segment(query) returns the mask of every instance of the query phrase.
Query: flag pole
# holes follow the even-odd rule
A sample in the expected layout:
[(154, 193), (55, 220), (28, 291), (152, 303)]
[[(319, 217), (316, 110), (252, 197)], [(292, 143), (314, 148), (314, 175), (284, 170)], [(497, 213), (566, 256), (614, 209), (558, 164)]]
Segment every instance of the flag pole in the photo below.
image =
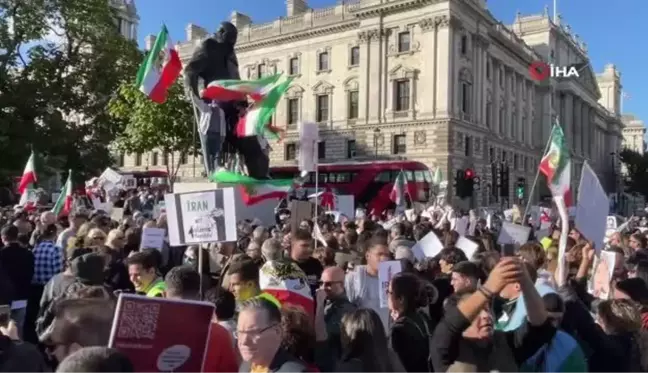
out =
[[(526, 204), (524, 212), (522, 216), (523, 222), (525, 221), (531, 202), (533, 194), (534, 194), (535, 188), (539, 179), (540, 173), (540, 168), (538, 165), (536, 172), (531, 188), (529, 192), (529, 197)], [(551, 143), (551, 134), (550, 136), (543, 151), (542, 155), (544, 158), (544, 156), (547, 152)]]

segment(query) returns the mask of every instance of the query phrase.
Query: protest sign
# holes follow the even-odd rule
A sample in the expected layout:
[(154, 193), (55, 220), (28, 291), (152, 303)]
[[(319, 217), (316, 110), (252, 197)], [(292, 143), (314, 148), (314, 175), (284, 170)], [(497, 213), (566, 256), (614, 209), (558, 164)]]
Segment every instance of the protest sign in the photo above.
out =
[(380, 308), (388, 308), (388, 296), (389, 284), (393, 276), (394, 276), (402, 271), (402, 266), (400, 261), (396, 260), (394, 261), (390, 261), (380, 262), (379, 266), (379, 270), (378, 274), (380, 287)]
[(213, 305), (207, 302), (191, 301), (142, 296), (122, 293), (118, 299), (108, 347), (117, 349), (126, 355), (133, 364), (135, 372), (201, 372), (204, 362), (214, 309)]
[(296, 232), (299, 228), (300, 223), (305, 220), (311, 220), (314, 214), (314, 204), (308, 201), (298, 201), (294, 200), (290, 202), (290, 208), (291, 214), (290, 218), (291, 228), (291, 232)]
[(160, 250), (163, 248), (166, 233), (165, 229), (157, 228), (143, 228), (142, 231), (141, 244), (141, 248), (152, 248)]
[(478, 243), (476, 243), (469, 239), (463, 236), (460, 236), (455, 244), (455, 247), (463, 251), (468, 259), (470, 260), (477, 251), (479, 246)]
[(439, 239), (434, 232), (430, 232), (425, 236), (412, 247), (412, 252), (416, 259), (420, 261), (424, 260), (426, 257), (430, 258), (435, 256), (443, 249), (443, 245)]
[(124, 209), (122, 208), (112, 208), (112, 210), (110, 212), (110, 216), (113, 221), (121, 222), (122, 218), (123, 220), (124, 213)]
[(585, 162), (581, 174), (575, 220), (574, 224), (576, 228), (587, 240), (591, 240), (594, 244), (595, 252), (600, 252), (604, 244), (605, 234), (609, 209), (609, 203), (607, 195), (600, 183), (598, 178), (587, 162)]
[(588, 290), (594, 297), (605, 300), (609, 299), (611, 292), (610, 285), (616, 263), (616, 253), (609, 251), (601, 251), (596, 262), (594, 273), (588, 284)]
[(110, 168), (108, 168), (99, 176), (100, 184), (103, 184), (105, 181), (114, 185), (119, 184), (122, 180), (122, 175), (115, 171)]
[(168, 230), (170, 245), (175, 246), (203, 243), (220, 242), (235, 242), (237, 238), (236, 223), (237, 225), (234, 189), (230, 187), (196, 192), (165, 194), (165, 205), (167, 213)]
[(508, 244), (513, 244), (519, 246), (525, 244), (528, 240), (531, 231), (530, 227), (520, 225), (507, 222), (502, 222), (502, 227), (499, 234), (498, 238), (497, 243), (501, 245)]

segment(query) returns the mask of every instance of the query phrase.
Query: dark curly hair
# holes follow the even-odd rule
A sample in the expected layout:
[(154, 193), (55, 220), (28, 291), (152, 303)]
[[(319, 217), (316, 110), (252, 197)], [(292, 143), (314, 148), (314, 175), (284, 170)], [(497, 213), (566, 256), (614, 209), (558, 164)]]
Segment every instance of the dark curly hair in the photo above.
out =
[(283, 306), (281, 310), (281, 325), (283, 333), (282, 347), (291, 354), (301, 359), (308, 364), (314, 364), (314, 354), (316, 338), (313, 321), (305, 311), (301, 308), (293, 306)]

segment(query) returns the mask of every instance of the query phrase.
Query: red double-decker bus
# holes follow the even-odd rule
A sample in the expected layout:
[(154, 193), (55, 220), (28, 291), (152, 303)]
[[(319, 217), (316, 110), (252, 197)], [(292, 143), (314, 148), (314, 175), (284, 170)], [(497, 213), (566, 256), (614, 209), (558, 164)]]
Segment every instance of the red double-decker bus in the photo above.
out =
[(126, 186), (129, 188), (134, 188), (144, 186), (150, 187), (152, 186), (160, 187), (168, 185), (168, 172), (161, 170), (131, 171), (121, 171), (120, 169), (119, 174), (120, 174), (127, 179), (134, 180), (133, 182), (125, 181)]
[[(390, 198), (390, 194), (393, 188), (394, 182), (401, 170), (405, 173), (407, 181), (406, 188), (406, 199), (409, 207), (413, 201), (424, 203), (429, 200), (432, 187), (432, 175), (428, 167), (422, 163), (414, 161), (390, 161), (354, 162), (319, 164), (318, 169), (319, 178), (318, 187), (322, 189), (328, 187), (340, 194), (353, 195), (355, 200), (356, 207), (361, 206), (365, 207), (369, 213), (373, 210), (374, 214), (382, 214), (388, 209), (395, 207)], [(300, 173), (297, 166), (271, 167), (270, 176), (274, 179), (284, 179), (298, 177)], [(309, 173), (303, 187), (310, 188), (315, 188), (315, 173)]]

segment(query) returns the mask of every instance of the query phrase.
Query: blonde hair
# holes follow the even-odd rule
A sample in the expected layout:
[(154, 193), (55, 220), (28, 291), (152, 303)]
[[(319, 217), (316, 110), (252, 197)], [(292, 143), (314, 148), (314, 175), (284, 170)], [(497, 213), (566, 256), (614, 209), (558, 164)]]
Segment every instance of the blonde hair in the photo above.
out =
[(77, 231), (74, 239), (69, 240), (68, 249), (71, 250), (78, 248), (84, 248), (87, 243), (87, 237), (92, 229), (98, 228), (97, 224), (89, 221), (82, 224)]

